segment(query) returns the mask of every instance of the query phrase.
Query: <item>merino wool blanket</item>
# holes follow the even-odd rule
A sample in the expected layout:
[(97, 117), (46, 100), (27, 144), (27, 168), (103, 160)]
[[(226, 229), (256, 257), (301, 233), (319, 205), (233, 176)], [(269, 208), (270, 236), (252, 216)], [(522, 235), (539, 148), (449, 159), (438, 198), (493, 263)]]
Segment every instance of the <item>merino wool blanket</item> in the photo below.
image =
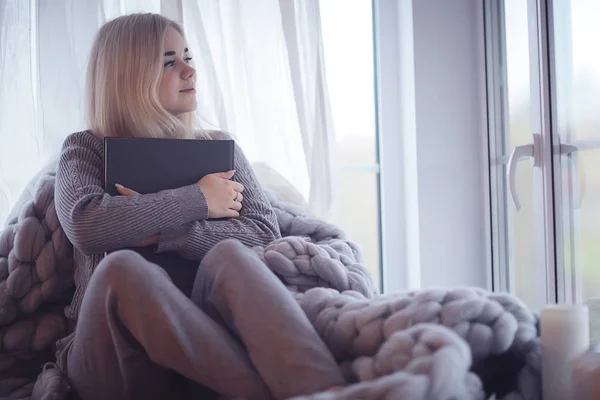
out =
[[(253, 248), (267, 266), (276, 274), (293, 294), (341, 366), (350, 384), (340, 390), (307, 395), (295, 399), (483, 399), (492, 397), (507, 399), (541, 399), (539, 318), (512, 295), (475, 288), (429, 289), (385, 295), (377, 295), (369, 273), (362, 263), (359, 248), (337, 227), (308, 215), (295, 206), (281, 202), (275, 193), (267, 192), (277, 216), (282, 238), (266, 246)], [(31, 199), (22, 202), (0, 235), (0, 399), (66, 399), (68, 390), (67, 380), (54, 365), (52, 350), (56, 340), (65, 336), (69, 323), (63, 311), (72, 295), (73, 269), (72, 246), (62, 230), (54, 206), (54, 171), (50, 169), (37, 177)]]

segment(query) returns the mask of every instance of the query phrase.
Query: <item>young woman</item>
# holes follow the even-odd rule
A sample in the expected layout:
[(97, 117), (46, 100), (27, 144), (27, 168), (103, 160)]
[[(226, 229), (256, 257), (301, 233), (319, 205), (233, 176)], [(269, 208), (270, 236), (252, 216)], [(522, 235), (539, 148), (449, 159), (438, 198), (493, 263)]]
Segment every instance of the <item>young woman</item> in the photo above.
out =
[[(193, 115), (196, 105), (195, 69), (189, 64), (192, 57), (179, 25), (157, 14), (132, 14), (107, 22), (99, 31), (92, 49), (88, 72), (87, 99), (90, 130), (69, 135), (62, 148), (56, 180), (55, 202), (59, 220), (74, 248), (76, 292), (66, 314), (77, 323), (70, 336), (58, 342), (58, 365), (68, 378), (76, 397), (84, 399), (168, 399), (186, 385), (199, 390), (206, 387), (227, 398), (282, 399), (344, 385), (344, 379), (333, 357), (287, 289), (248, 247), (266, 244), (280, 236), (276, 216), (240, 148), (235, 149), (235, 170), (207, 176), (195, 184), (154, 194), (141, 195), (128, 188), (119, 187), (120, 196), (109, 196), (103, 189), (103, 136), (190, 138), (201, 135), (206, 140), (226, 137), (221, 133), (194, 133)], [(164, 270), (131, 251), (116, 251), (103, 259), (104, 252), (129, 246), (156, 246), (157, 252), (178, 252), (186, 258), (198, 261), (199, 266), (190, 299), (173, 283)], [(199, 398), (199, 392), (186, 393), (191, 398)]]

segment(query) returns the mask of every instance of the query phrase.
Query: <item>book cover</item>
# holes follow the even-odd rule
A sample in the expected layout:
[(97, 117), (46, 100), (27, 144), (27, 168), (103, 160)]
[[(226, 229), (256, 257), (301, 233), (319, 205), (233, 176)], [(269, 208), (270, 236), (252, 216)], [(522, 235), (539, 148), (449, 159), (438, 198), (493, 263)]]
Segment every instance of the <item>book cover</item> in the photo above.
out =
[[(163, 139), (149, 138), (123, 138), (105, 137), (104, 142), (105, 191), (112, 196), (119, 195), (114, 184), (118, 183), (141, 194), (156, 193), (162, 190), (173, 189), (197, 183), (204, 175), (220, 172), (226, 172), (234, 168), (234, 140)], [(154, 245), (143, 248), (127, 248), (139, 253), (149, 261), (159, 265), (167, 271), (173, 281), (185, 294), (189, 296), (200, 261), (188, 260), (176, 253), (156, 253)]]

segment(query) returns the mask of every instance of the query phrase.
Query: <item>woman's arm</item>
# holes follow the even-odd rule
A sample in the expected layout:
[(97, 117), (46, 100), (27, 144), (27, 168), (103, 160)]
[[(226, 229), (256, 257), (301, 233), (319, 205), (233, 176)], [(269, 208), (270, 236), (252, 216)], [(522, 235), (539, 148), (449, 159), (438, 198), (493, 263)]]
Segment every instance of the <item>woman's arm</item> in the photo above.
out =
[(236, 144), (235, 157), (235, 173), (232, 180), (241, 183), (244, 187), (242, 207), (238, 218), (230, 218), (223, 220), (208, 220), (194, 221), (178, 228), (164, 231), (159, 236), (158, 252), (174, 251), (189, 259), (200, 260), (216, 243), (229, 238), (237, 239), (247, 246), (266, 245), (281, 236), (276, 216), (248, 161), (240, 148)]
[(89, 255), (113, 250), (131, 245), (163, 230), (178, 227), (193, 221), (208, 218), (208, 209), (206, 201), (198, 184), (152, 194), (130, 196), (110, 196), (104, 192), (103, 151), (103, 142), (89, 132), (79, 132), (69, 136), (64, 143), (58, 165), (55, 190), (55, 204), (60, 223), (70, 241), (83, 253)]

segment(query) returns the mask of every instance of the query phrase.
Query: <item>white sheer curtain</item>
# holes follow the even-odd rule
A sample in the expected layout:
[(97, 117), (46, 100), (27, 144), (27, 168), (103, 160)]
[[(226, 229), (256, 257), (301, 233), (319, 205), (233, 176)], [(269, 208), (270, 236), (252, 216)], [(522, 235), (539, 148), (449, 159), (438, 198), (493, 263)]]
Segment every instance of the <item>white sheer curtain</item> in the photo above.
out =
[(14, 205), (26, 184), (60, 148), (63, 140), (69, 133), (86, 128), (84, 121), (83, 91), (87, 58), (95, 32), (107, 20), (131, 12), (152, 12), (161, 13), (183, 24), (198, 72), (198, 94), (200, 109), (206, 128), (214, 127), (232, 132), (253, 163), (265, 163), (291, 182), (307, 199), (312, 213), (327, 218), (332, 199), (331, 145), (334, 139), (325, 78), (318, 0), (76, 0), (3, 0), (0, 6), (0, 227), (4, 224), (10, 208)]

